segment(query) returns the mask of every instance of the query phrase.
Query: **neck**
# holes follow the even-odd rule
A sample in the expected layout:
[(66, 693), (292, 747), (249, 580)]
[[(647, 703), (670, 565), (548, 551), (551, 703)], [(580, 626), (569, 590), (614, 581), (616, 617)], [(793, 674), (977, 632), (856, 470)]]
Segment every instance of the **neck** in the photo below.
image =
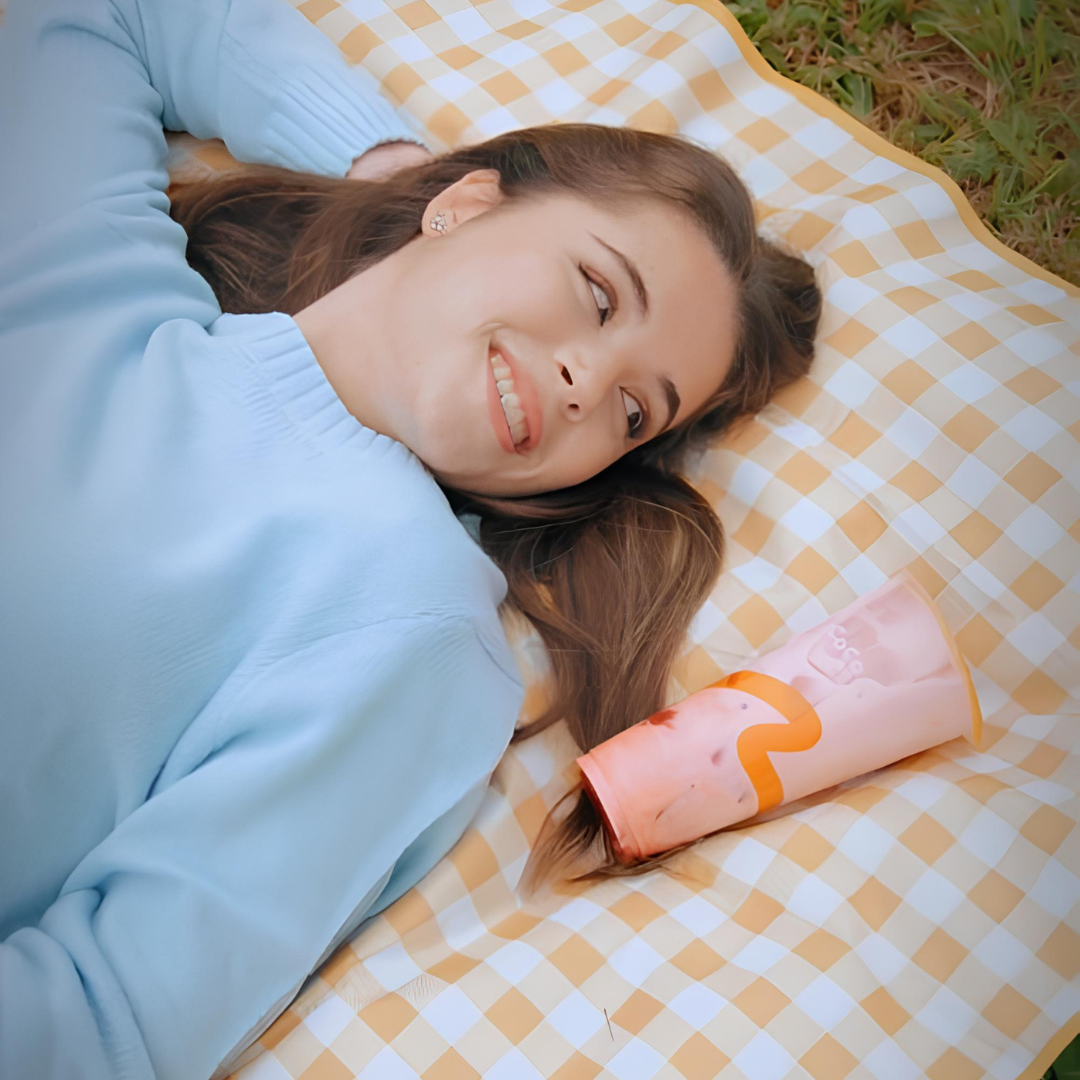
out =
[(368, 428), (395, 438), (393, 419), (387, 406), (394, 400), (388, 381), (393, 377), (392, 364), (387, 361), (392, 354), (379, 336), (395, 300), (395, 261), (400, 252), (395, 253), (349, 279), (295, 315), (294, 319), (330, 384), (349, 412)]

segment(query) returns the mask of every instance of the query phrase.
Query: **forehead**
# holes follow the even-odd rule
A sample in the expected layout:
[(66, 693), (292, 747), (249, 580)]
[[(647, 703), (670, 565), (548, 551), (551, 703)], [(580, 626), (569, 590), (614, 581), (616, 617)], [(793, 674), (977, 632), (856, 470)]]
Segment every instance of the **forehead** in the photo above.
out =
[[(734, 353), (736, 324), (736, 284), (701, 227), (684, 210), (658, 201), (634, 201), (603, 207), (578, 198), (559, 198), (554, 208), (559, 226), (551, 234), (558, 242), (572, 244), (572, 253), (585, 260), (586, 266), (608, 278), (618, 294), (621, 319), (620, 333), (632, 335), (633, 346), (651, 370), (670, 375), (683, 401), (675, 422), (680, 422), (713, 394), (722, 381)], [(633, 288), (617, 257), (604, 248), (606, 243), (635, 263), (649, 295), (649, 315), (642, 322)]]

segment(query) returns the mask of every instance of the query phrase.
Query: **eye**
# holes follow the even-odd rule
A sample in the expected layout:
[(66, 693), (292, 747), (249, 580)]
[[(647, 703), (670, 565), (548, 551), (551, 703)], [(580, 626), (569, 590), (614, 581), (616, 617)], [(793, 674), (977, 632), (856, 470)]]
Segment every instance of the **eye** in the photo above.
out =
[(604, 325), (614, 312), (613, 306), (606, 290), (590, 277), (581, 266), (578, 267), (593, 293), (600, 315), (600, 326)]
[(644, 426), (644, 414), (642, 408), (636, 400), (625, 391), (621, 391), (624, 406), (626, 410), (628, 422), (628, 436), (632, 439), (639, 437)]

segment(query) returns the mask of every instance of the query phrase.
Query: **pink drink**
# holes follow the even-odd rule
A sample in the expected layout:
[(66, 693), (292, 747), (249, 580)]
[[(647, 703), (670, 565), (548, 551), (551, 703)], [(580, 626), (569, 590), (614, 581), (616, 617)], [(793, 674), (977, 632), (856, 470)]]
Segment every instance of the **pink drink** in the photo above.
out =
[(819, 627), (793, 636), (783, 647), (747, 663), (746, 668), (633, 726), (579, 758), (584, 787), (600, 811), (619, 860), (629, 863), (656, 854), (962, 735), (977, 746), (983, 719), (968, 669), (950, 633), (926, 591), (906, 572), (851, 604)]

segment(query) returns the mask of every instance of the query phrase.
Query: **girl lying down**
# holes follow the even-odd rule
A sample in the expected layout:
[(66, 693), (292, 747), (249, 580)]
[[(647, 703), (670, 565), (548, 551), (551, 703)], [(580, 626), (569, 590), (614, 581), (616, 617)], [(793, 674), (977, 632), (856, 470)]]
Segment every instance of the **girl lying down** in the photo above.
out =
[[(808, 368), (821, 300), (810, 267), (756, 236), (752, 200), (730, 166), (686, 139), (579, 123), (519, 130), (433, 157), (391, 107), (286, 0), (11, 0), (0, 28), (0, 583), (0, 1075), (7, 1080), (201, 1080), (260, 1035), (323, 960), (365, 921), (414, 886), (462, 835), (512, 734), (524, 691), (498, 616), (504, 603), (531, 618), (551, 651), (556, 687), (549, 713), (523, 735), (564, 716), (583, 752), (657, 710), (689, 621), (719, 574), (723, 533), (708, 503), (678, 476), (684, 458)], [(182, 188), (170, 206), (163, 127), (220, 139), (249, 169)], [(545, 872), (598, 834), (585, 808), (552, 832)], [(461, 517), (480, 516), (479, 543)]]

